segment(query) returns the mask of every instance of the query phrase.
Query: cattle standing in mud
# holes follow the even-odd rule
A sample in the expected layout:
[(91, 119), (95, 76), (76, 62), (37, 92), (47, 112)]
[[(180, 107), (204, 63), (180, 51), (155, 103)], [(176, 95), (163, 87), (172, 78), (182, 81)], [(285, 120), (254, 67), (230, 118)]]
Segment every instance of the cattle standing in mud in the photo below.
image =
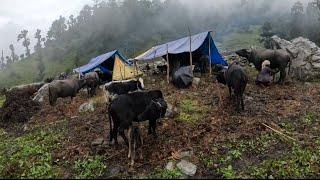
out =
[(225, 84), (228, 86), (229, 90), (230, 100), (232, 96), (231, 97), (232, 89), (233, 89), (236, 100), (237, 108), (238, 113), (240, 110), (240, 103), (242, 107), (242, 110), (244, 110), (244, 102), (243, 95), (248, 81), (248, 77), (247, 76), (240, 65), (235, 60), (228, 68), (228, 69), (221, 70), (217, 76), (217, 79), (219, 83)]
[[(113, 101), (111, 103), (108, 108), (109, 121), (110, 127), (110, 145), (115, 139), (115, 144), (118, 144), (117, 138), (118, 134), (118, 131), (128, 146), (128, 141), (124, 134), (124, 130), (130, 127), (134, 121), (138, 121), (138, 116), (145, 111), (148, 106), (151, 102), (159, 99), (163, 99), (163, 93), (159, 90), (152, 90), (154, 91), (142, 92), (135, 92), (129, 94), (121, 95)], [(149, 125), (150, 127), (150, 120)]]
[(236, 51), (236, 54), (247, 59), (249, 62), (254, 64), (256, 69), (260, 72), (262, 68), (262, 62), (266, 59), (270, 61), (270, 68), (273, 69), (278, 69), (280, 72), (280, 78), (278, 82), (278, 83), (283, 84), (286, 76), (286, 69), (289, 64), (289, 70), (290, 72), (291, 59), (293, 56), (292, 54), (283, 50), (268, 50), (270, 49), (262, 50), (253, 50), (241, 49), (243, 50)]
[(137, 80), (118, 81), (111, 82), (106, 84), (103, 89), (105, 92), (105, 94), (106, 102), (110, 102), (118, 96), (118, 95), (127, 94), (130, 92), (132, 92), (140, 90), (144, 90), (144, 85), (142, 77)]
[(88, 94), (89, 95), (92, 97), (96, 94), (96, 89), (98, 85), (99, 87), (100, 81), (100, 80), (99, 76), (97, 72), (92, 72), (85, 74), (84, 79), (85, 79), (87, 88)]
[(69, 79), (65, 80), (61, 80), (53, 81), (51, 84), (50, 82), (48, 90), (49, 92), (49, 101), (51, 106), (53, 106), (58, 98), (60, 98), (71, 97), (71, 101), (74, 98), (79, 91), (85, 84), (85, 80)]

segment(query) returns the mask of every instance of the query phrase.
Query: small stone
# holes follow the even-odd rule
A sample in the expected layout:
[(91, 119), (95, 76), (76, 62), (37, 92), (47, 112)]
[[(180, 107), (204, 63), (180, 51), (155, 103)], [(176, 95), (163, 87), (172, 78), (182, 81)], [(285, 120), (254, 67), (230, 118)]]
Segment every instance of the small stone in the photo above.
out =
[(174, 169), (174, 164), (171, 160), (166, 166), (166, 170), (171, 171)]
[(194, 86), (198, 86), (200, 82), (200, 78), (194, 77), (192, 83)]
[(96, 139), (92, 142), (92, 146), (98, 146), (103, 144), (104, 140), (103, 138), (98, 138)]
[(184, 174), (190, 176), (194, 176), (196, 174), (197, 166), (185, 160), (180, 161), (177, 165), (178, 169)]
[(109, 177), (107, 178), (112, 178), (117, 176), (117, 174), (118, 176), (121, 170), (120, 167), (111, 167), (109, 171)]
[(23, 131), (28, 131), (29, 129), (27, 125), (24, 125), (23, 127)]
[(275, 178), (271, 175), (267, 177), (269, 178), (267, 179), (273, 179)]
[(94, 112), (95, 108), (94, 110), (94, 106), (93, 103), (89, 102), (91, 103), (85, 103), (80, 106), (78, 111), (80, 112), (78, 113), (88, 112), (89, 111)]
[(193, 151), (192, 150), (190, 151), (185, 151), (180, 153), (180, 157), (183, 158), (189, 158), (193, 155)]

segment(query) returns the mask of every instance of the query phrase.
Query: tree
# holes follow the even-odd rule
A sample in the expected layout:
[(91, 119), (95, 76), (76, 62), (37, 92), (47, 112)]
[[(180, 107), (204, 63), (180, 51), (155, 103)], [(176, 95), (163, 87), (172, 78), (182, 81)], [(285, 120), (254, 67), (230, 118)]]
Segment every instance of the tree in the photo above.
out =
[(260, 42), (263, 42), (266, 49), (267, 48), (269, 49), (272, 48), (272, 44), (271, 44), (272, 42), (271, 37), (275, 34), (272, 31), (272, 26), (270, 22), (268, 20), (267, 23), (266, 21), (262, 27), (262, 33), (260, 35), (261, 37)]
[(303, 22), (304, 16), (304, 9), (303, 4), (299, 1), (297, 1), (293, 6), (291, 9), (292, 20), (291, 21), (291, 33), (290, 31), (291, 38), (294, 38), (298, 36), (302, 35), (304, 27), (304, 20)]
[(0, 69), (4, 69), (5, 68), (5, 64), (4, 60), (3, 49), (2, 52), (1, 57), (0, 61), (1, 59), (0, 64)]
[(35, 35), (36, 40), (37, 38), (37, 43), (34, 48), (35, 52), (39, 52), (42, 47), (41, 41), (42, 42), (46, 41), (45, 40), (45, 38), (42, 38), (41, 34), (41, 30), (39, 29), (37, 29), (37, 31)]
[(24, 58), (24, 54), (21, 54), (20, 57), (21, 60), (25, 59)]
[(30, 57), (30, 51), (29, 47), (30, 43), (30, 39), (28, 38), (27, 37), (28, 32), (27, 30), (23, 30), (22, 29), (21, 34), (18, 35), (18, 40), (16, 41), (19, 41), (23, 39), (22, 45), (26, 48), (26, 56), (29, 57)]
[(14, 51), (15, 51), (13, 44), (10, 44), (9, 49), (10, 47), (11, 53), (11, 57), (12, 63), (18, 60), (18, 58)]
[(67, 29), (67, 25), (65, 23), (65, 18), (61, 16), (60, 17), (59, 19), (54, 21), (47, 34), (47, 40), (61, 40), (63, 35), (66, 31)]
[(8, 56), (6, 56), (6, 65), (10, 65), (12, 62), (11, 58)]

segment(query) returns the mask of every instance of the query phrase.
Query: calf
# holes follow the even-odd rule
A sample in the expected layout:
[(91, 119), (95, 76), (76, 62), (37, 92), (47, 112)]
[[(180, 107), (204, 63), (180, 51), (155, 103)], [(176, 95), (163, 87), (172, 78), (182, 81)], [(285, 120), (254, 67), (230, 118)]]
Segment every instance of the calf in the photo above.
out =
[(60, 80), (54, 81), (50, 83), (48, 88), (49, 100), (51, 106), (53, 106), (58, 98), (60, 97), (64, 98), (67, 97), (71, 97), (71, 101), (73, 99), (79, 91), (85, 84), (85, 80), (71, 79), (67, 79), (65, 80)]
[(228, 68), (228, 69), (221, 70), (218, 76), (217, 77), (218, 82), (222, 83), (227, 85), (229, 89), (230, 98), (231, 98), (232, 88), (233, 90), (235, 95), (237, 107), (237, 110), (239, 113), (240, 109), (240, 104), (241, 102), (242, 110), (244, 110), (244, 105), (243, 94), (245, 90), (248, 80), (248, 78), (246, 74), (241, 67), (238, 62), (234, 61)]
[[(148, 106), (152, 101), (156, 101), (158, 99), (163, 99), (163, 93), (159, 90), (152, 90), (154, 91), (142, 92), (136, 92), (119, 96), (119, 97), (112, 101), (108, 108), (109, 121), (110, 129), (110, 135), (109, 140), (111, 145), (115, 140), (115, 144), (118, 144), (117, 137), (118, 131), (124, 140), (127, 145), (128, 141), (124, 134), (124, 130), (130, 127), (134, 121), (138, 121), (138, 116), (145, 111)], [(150, 122), (149, 120), (149, 126), (151, 126)]]
[(105, 94), (106, 102), (111, 102), (116, 96), (124, 94), (128, 94), (129, 92), (133, 92), (138, 90), (142, 90), (144, 89), (144, 85), (142, 77), (137, 80), (118, 81), (116, 81), (105, 84), (104, 88)]
[(143, 138), (141, 132), (137, 123), (133, 123), (129, 128), (129, 129), (127, 132), (128, 139), (129, 145), (128, 158), (131, 159), (131, 166), (135, 165), (134, 164), (136, 153), (136, 152), (139, 148), (140, 154), (140, 159), (143, 159), (142, 149), (143, 143)]
[(100, 80), (99, 76), (97, 72), (92, 72), (85, 74), (84, 79), (85, 79), (88, 93), (91, 97), (95, 95), (97, 86), (100, 84)]

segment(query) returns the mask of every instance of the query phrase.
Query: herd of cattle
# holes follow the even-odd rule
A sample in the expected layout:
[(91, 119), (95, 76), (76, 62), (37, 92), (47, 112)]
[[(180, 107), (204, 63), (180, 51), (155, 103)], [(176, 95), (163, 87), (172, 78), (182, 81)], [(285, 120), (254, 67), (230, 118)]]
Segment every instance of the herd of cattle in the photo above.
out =
[[(139, 129), (139, 122), (149, 121), (149, 126), (148, 133), (157, 136), (156, 131), (157, 120), (164, 116), (168, 107), (161, 90), (145, 90), (143, 80), (144, 79), (140, 78), (136, 80), (118, 81), (108, 83), (103, 85), (103, 90), (106, 98), (108, 114), (109, 118), (110, 130), (109, 140), (110, 144), (118, 144), (117, 138), (118, 134), (122, 137), (129, 148), (128, 158), (131, 158), (131, 163), (133, 166), (136, 150), (142, 146), (143, 142), (141, 133)], [(286, 76), (286, 69), (290, 63), (292, 58), (291, 54), (281, 50), (251, 50), (243, 49), (236, 52), (239, 56), (246, 58), (250, 62), (254, 64), (256, 68), (260, 73), (257, 78), (257, 85), (259, 81), (271, 81), (274, 74), (280, 71), (280, 78), (278, 82), (282, 84)], [(89, 95), (94, 95), (96, 89), (101, 83), (97, 72), (92, 72), (79, 79), (74, 79), (56, 80), (50, 83), (48, 88), (50, 105), (54, 105), (58, 97), (75, 97), (81, 88), (87, 87)], [(248, 78), (244, 70), (238, 62), (234, 61), (227, 67), (215, 65), (215, 77), (219, 82), (228, 86), (231, 99), (232, 91), (235, 97), (237, 111), (244, 110), (244, 99), (243, 95), (248, 82)], [(263, 84), (270, 84), (270, 82), (260, 82)], [(167, 70), (163, 66), (161, 70)]]

